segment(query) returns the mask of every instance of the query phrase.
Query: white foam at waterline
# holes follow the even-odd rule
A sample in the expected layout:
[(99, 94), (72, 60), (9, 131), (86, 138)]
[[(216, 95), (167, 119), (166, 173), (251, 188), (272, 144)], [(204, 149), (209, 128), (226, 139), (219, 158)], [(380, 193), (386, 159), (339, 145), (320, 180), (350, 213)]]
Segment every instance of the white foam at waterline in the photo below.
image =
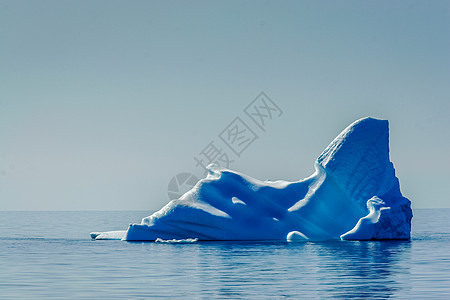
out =
[(158, 238), (153, 242), (158, 243), (194, 243), (198, 241), (198, 238), (194, 238), (180, 239), (172, 239), (166, 240), (159, 238)]

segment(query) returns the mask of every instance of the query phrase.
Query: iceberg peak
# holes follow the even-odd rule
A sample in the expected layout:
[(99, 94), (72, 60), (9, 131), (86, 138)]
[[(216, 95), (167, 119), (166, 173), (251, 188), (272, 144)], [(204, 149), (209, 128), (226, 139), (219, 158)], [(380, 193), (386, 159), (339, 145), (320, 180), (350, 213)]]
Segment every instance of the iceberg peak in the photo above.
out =
[(401, 197), (400, 189), (398, 180), (395, 175), (395, 170), (389, 158), (389, 125), (387, 120), (383, 120), (367, 117), (354, 122), (341, 132), (329, 145), (317, 159), (317, 163), (323, 167), (327, 172), (329, 176), (333, 177), (348, 194), (348, 196), (354, 199), (360, 206), (365, 207), (368, 199), (375, 195), (378, 195), (390, 204), (390, 198), (396, 198)]
[[(123, 240), (183, 240), (187, 239), (210, 240), (278, 240), (291, 241), (345, 239), (350, 240), (391, 239), (410, 239), (412, 213), (409, 200), (402, 196), (394, 167), (389, 157), (389, 126), (388, 121), (368, 117), (355, 121), (345, 129), (332, 141), (315, 162), (316, 172), (308, 178), (294, 182), (282, 181), (261, 181), (237, 172), (211, 165), (208, 166), (209, 174), (179, 199), (171, 201), (160, 210), (142, 220), (141, 224), (131, 224), (123, 236)], [(118, 234), (96, 233), (91, 237), (98, 239), (107, 238)]]

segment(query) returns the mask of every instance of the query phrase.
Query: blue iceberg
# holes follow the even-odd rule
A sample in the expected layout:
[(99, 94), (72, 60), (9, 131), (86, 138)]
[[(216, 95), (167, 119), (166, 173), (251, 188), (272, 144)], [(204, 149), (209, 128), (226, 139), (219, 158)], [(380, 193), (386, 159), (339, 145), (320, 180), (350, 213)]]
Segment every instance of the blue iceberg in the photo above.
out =
[(410, 201), (401, 194), (400, 187), (393, 165), (389, 157), (389, 132), (388, 121), (371, 118), (363, 118), (352, 123), (334, 139), (318, 158), (315, 163), (315, 174), (305, 179), (293, 182), (283, 181), (261, 181), (238, 172), (219, 168), (214, 165), (208, 166), (209, 172), (206, 178), (200, 180), (192, 189), (176, 200), (172, 200), (160, 210), (142, 220), (141, 224), (131, 224), (127, 231), (99, 232), (90, 233), (93, 239), (121, 239), (129, 241), (182, 240), (194, 239), (199, 241), (222, 240), (261, 240), (282, 241), (359, 240), (410, 239), (412, 213)]

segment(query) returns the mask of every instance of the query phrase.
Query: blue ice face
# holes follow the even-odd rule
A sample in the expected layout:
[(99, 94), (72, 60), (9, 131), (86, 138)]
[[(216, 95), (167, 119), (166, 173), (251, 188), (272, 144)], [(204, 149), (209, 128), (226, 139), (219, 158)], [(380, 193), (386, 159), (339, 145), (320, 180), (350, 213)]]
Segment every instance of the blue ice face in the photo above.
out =
[(316, 171), (311, 177), (296, 182), (278, 181), (260, 181), (240, 173), (211, 166), (209, 175), (204, 179), (200, 180), (194, 188), (178, 199), (170, 202), (159, 211), (144, 219), (141, 224), (131, 224), (123, 239), (128, 240), (184, 239), (195, 238), (202, 240), (311, 240), (350, 239), (409, 239), (412, 213), (410, 207), (410, 201), (402, 196), (393, 165), (389, 158), (389, 130), (387, 121), (370, 118), (364, 118), (353, 123), (334, 139), (318, 158), (315, 165)]

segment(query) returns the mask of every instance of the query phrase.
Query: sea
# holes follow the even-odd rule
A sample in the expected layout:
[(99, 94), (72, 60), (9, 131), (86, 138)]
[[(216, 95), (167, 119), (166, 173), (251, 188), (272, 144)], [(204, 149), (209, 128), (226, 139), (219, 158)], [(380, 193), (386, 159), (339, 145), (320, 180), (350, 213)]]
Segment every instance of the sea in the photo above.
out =
[(189, 299), (323, 299), (332, 298), (355, 299), (450, 299), (450, 209), (415, 209), (411, 241), (340, 241), (287, 243), (283, 242), (206, 242), (184, 243), (128, 242), (117, 240), (91, 240), (89, 233), (93, 231), (125, 230), (129, 223), (139, 223), (141, 219), (151, 213), (147, 211), (42, 211), (0, 212), (0, 299), (143, 299), (150, 298)]

